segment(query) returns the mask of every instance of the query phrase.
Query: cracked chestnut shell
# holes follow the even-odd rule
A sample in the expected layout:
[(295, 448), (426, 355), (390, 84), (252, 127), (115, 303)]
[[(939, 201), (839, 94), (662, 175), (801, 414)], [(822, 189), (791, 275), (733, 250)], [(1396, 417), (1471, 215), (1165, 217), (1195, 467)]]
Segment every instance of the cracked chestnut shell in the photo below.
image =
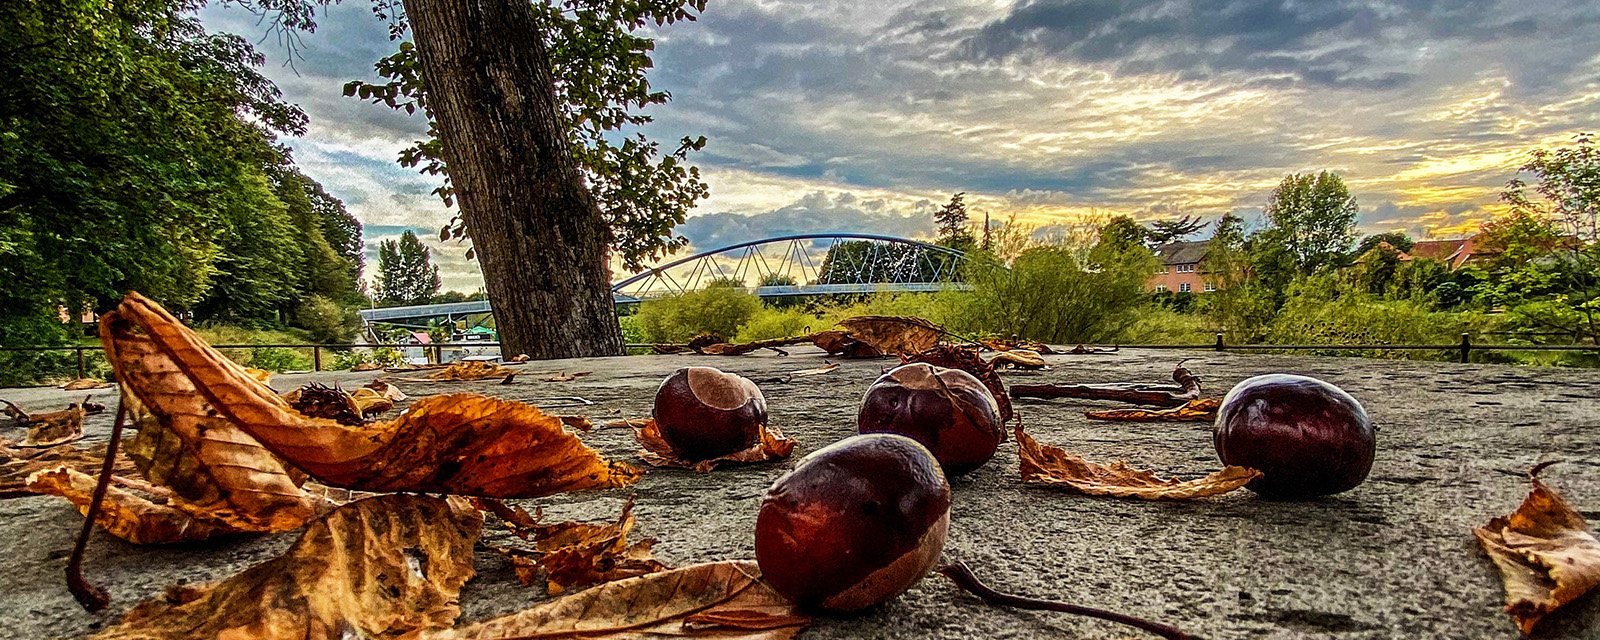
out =
[(932, 452), (948, 476), (962, 475), (980, 467), (992, 457), (1005, 434), (997, 402), (984, 384), (966, 371), (913, 362), (896, 368), (879, 377), (865, 392), (858, 415), (858, 432), (863, 433), (896, 433), (916, 440)]
[(1223, 464), (1255, 468), (1264, 474), (1245, 487), (1269, 499), (1302, 499), (1348, 491), (1362, 483), (1370, 471), (1376, 448), (1376, 430), (1362, 406), (1352, 396), (1332, 384), (1311, 377), (1282, 374), (1272, 374), (1252, 377), (1236, 385), (1224, 398), (1214, 426), (1213, 444)]
[(808, 455), (769, 488), (756, 521), (756, 558), (766, 582), (799, 606), (852, 612), (885, 602), (905, 591), (928, 573), (940, 556), (947, 534), (951, 496), (948, 483), (930, 451), (912, 439), (890, 433), (852, 436)]
[(678, 369), (663, 381), (656, 394), (652, 415), (661, 434), (677, 454), (688, 460), (708, 460), (750, 448), (759, 441), (760, 427), (768, 421), (766, 402), (760, 389), (747, 378), (710, 367), (696, 366)]

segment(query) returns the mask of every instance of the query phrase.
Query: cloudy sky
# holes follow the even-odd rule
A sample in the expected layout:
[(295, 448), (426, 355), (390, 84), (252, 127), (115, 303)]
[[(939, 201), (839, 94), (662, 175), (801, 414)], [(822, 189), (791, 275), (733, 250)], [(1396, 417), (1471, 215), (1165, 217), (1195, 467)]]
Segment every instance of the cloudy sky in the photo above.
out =
[[(1189, 213), (1212, 218), (1229, 211), (1256, 217), (1272, 188), (1288, 173), (1326, 169), (1342, 174), (1361, 204), (1363, 230), (1457, 237), (1495, 211), (1496, 195), (1533, 147), (1566, 145), (1577, 132), (1600, 129), (1600, 3), (1583, 0), (1415, 0), (1394, 2), (1223, 0), (822, 1), (712, 0), (699, 20), (658, 29), (653, 83), (674, 95), (645, 132), (664, 141), (704, 134), (711, 142), (696, 158), (713, 192), (679, 231), (700, 248), (799, 231), (868, 231), (914, 237), (932, 235), (929, 212), (961, 190), (975, 210), (1041, 227), (1114, 212), (1150, 219)], [(433, 241), (447, 288), (475, 291), (482, 281), (459, 243), (439, 244), (436, 232), (451, 214), (430, 192), (436, 181), (395, 164), (397, 152), (425, 133), (424, 121), (340, 95), (345, 81), (376, 78), (371, 63), (394, 48), (366, 2), (351, 0), (329, 9), (316, 32), (302, 37), (294, 67), (284, 66), (285, 50), (250, 13), (236, 7), (210, 6), (201, 15), (209, 28), (249, 36), (270, 59), (266, 72), (313, 119), (308, 135), (291, 141), (299, 164), (365, 222), (369, 244), (411, 228)]]

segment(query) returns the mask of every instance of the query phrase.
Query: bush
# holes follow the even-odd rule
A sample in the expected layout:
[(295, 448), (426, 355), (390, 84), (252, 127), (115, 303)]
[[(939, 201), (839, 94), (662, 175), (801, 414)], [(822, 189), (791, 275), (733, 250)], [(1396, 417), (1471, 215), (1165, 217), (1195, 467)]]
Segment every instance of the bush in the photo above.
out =
[(763, 307), (740, 328), (733, 341), (740, 343), (797, 336), (830, 328), (833, 324), (822, 318), (794, 308), (781, 308)]
[(1144, 287), (1156, 261), (1144, 247), (1120, 249), (1103, 242), (1091, 250), (1066, 246), (1040, 246), (1023, 251), (1006, 270), (996, 259), (973, 255), (965, 279), (974, 286), (970, 292), (948, 292), (939, 296), (943, 320), (951, 331), (1013, 336), (1055, 344), (1096, 343), (1114, 342), (1126, 335), (1151, 305)]
[(297, 324), (307, 332), (311, 341), (322, 344), (351, 343), (361, 326), (361, 319), (357, 309), (344, 307), (330, 299), (320, 295), (312, 295), (299, 306), (295, 314)]
[[(34, 351), (0, 352), (0, 387), (30, 386), (75, 378), (77, 371), (76, 353), (69, 350), (56, 351)], [(0, 322), (0, 346), (69, 346), (74, 345), (76, 325), (57, 322), (46, 316), (20, 316)], [(106, 368), (103, 358), (93, 358), (88, 375), (104, 375)], [(99, 352), (86, 352), (86, 359)]]
[(741, 289), (724, 286), (717, 286), (690, 293), (642, 302), (635, 317), (651, 343), (684, 343), (699, 333), (715, 332), (729, 338), (763, 307), (758, 297)]
[(312, 366), (312, 359), (294, 349), (273, 347), (257, 347), (249, 350), (247, 362), (241, 363), (246, 366), (273, 372), (279, 372), (301, 370), (310, 370)]
[(335, 351), (332, 358), (327, 364), (326, 368), (333, 370), (349, 370), (360, 364), (369, 363), (376, 364), (383, 367), (395, 367), (405, 364), (404, 354), (398, 349), (393, 347), (382, 346), (371, 348), (363, 348)]

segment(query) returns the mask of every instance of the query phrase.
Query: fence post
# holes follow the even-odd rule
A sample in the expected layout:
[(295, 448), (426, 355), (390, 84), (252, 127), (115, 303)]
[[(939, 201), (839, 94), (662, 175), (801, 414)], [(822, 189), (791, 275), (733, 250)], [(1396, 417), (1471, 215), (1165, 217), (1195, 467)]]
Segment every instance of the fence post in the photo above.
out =
[(1461, 340), (1459, 348), (1460, 352), (1460, 363), (1469, 363), (1469, 354), (1471, 347), (1470, 338), (1468, 333), (1461, 333)]
[(319, 345), (313, 345), (313, 357), (314, 371), (318, 372), (322, 371), (322, 359)]
[(1214, 347), (1215, 351), (1220, 352), (1225, 351), (1224, 343), (1223, 334), (1219, 332), (1216, 334)]
[(86, 377), (86, 367), (84, 350), (81, 346), (75, 349), (77, 358), (77, 377), (81, 379)]

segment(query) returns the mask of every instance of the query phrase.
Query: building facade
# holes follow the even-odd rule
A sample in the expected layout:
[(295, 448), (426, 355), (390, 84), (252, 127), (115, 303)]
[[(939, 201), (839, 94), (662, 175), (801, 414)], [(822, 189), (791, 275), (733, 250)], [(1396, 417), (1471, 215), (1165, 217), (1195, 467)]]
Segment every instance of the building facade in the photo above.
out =
[(1210, 241), (1194, 241), (1192, 242), (1173, 242), (1156, 248), (1155, 253), (1160, 263), (1158, 270), (1147, 282), (1147, 289), (1153, 292), (1171, 291), (1177, 293), (1203, 293), (1215, 290), (1215, 285), (1207, 280), (1199, 265)]

